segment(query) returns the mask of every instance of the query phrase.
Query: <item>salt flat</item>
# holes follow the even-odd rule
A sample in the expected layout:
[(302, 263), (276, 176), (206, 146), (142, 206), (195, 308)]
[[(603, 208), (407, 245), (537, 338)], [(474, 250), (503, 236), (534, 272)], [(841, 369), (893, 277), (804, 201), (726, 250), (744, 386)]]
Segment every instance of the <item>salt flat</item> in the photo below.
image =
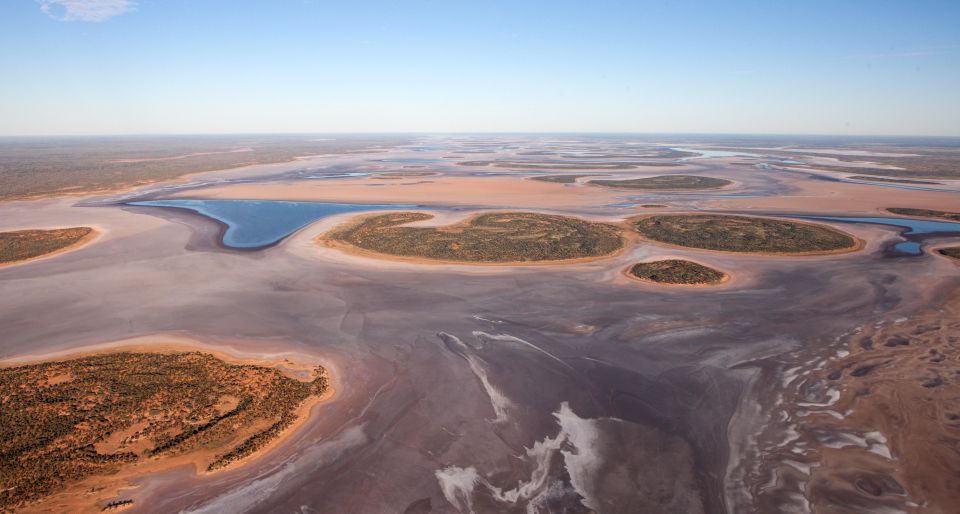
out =
[[(29, 227), (92, 226), (102, 235), (91, 243), (46, 259), (0, 269), (0, 357), (13, 358), (137, 338), (139, 344), (164, 344), (181, 338), (254, 356), (293, 353), (308, 356), (328, 369), (337, 395), (315, 407), (306, 423), (269, 452), (235, 469), (202, 476), (187, 467), (140, 476), (115, 499), (134, 499), (130, 512), (453, 512), (512, 512), (549, 506), (574, 512), (762, 512), (790, 505), (804, 491), (824, 491), (817, 459), (826, 458), (840, 431), (858, 434), (882, 427), (778, 423), (801, 415), (798, 403), (827, 403), (831, 385), (821, 375), (857, 331), (936, 310), (960, 284), (960, 266), (944, 256), (891, 257), (886, 249), (902, 240), (896, 229), (880, 225), (821, 222), (865, 241), (861, 250), (836, 255), (780, 256), (721, 253), (630, 239), (624, 251), (605, 259), (543, 266), (481, 266), (385, 260), (317, 245), (316, 238), (357, 215), (344, 212), (316, 220), (265, 249), (240, 251), (221, 244), (222, 227), (214, 220), (189, 211), (126, 205), (127, 201), (166, 199), (249, 199), (415, 204), (436, 217), (425, 226), (443, 226), (482, 212), (513, 209), (616, 223), (638, 214), (700, 212), (749, 214), (874, 215), (889, 206), (950, 210), (957, 194), (821, 181), (809, 174), (766, 169), (764, 157), (714, 157), (685, 161), (683, 166), (601, 171), (619, 178), (701, 172), (735, 181), (735, 192), (640, 192), (528, 180), (538, 172), (497, 168), (499, 175), (482, 175), (443, 156), (484, 145), (484, 159), (537, 162), (536, 150), (587, 149), (593, 154), (639, 152), (660, 146), (658, 142), (582, 137), (565, 142), (515, 136), (423, 136), (408, 145), (202, 174), (127, 191), (0, 203), (0, 232)], [(845, 493), (833, 504), (866, 511), (937, 500), (947, 511), (953, 499), (925, 495), (917, 475), (901, 460), (909, 442), (885, 434), (889, 456), (876, 455), (877, 444), (847, 445), (844, 459), (824, 467)], [(621, 271), (636, 262), (669, 258), (688, 259), (728, 272), (731, 280), (715, 286), (687, 288), (630, 280)], [(396, 172), (413, 158), (438, 175), (388, 179), (352, 174)], [(876, 483), (895, 481), (905, 492), (874, 495), (856, 488), (856, 475), (869, 472)], [(951, 335), (960, 324), (949, 311), (937, 319)], [(787, 439), (803, 453), (787, 456), (774, 443)], [(958, 242), (954, 235), (923, 240), (925, 247)], [(859, 457), (883, 460), (861, 469)], [(110, 499), (90, 496), (91, 510)], [(843, 387), (856, 387), (856, 379), (845, 375)], [(948, 377), (939, 388), (959, 387)]]

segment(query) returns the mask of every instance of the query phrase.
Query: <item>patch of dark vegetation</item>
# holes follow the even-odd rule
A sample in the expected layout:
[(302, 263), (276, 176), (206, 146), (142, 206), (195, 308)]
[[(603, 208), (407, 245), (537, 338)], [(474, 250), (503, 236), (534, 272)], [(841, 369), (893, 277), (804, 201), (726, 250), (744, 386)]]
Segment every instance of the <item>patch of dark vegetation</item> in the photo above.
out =
[(960, 212), (956, 212), (936, 210), (912, 208), (899, 208), (895, 207), (885, 209), (894, 214), (906, 216), (944, 219), (950, 221), (956, 221), (960, 222)]
[(231, 451), (217, 457), (214, 461), (209, 464), (207, 470), (212, 471), (223, 468), (254, 453), (266, 445), (280, 433), (285, 428), (294, 422), (297, 417), (292, 413), (284, 413), (279, 420), (266, 429), (255, 434), (249, 437)]
[(575, 183), (577, 179), (585, 177), (596, 176), (598, 175), (554, 175), (536, 176), (530, 178), (533, 180), (556, 183), (561, 183), (566, 184)]
[(108, 503), (101, 509), (103, 512), (107, 512), (125, 509), (134, 505), (134, 500), (130, 499), (125, 499), (121, 500), (115, 500)]
[[(0, 510), (13, 509), (61, 490), (87, 477), (114, 473), (127, 463), (201, 451), (226, 450), (213, 461), (221, 468), (263, 446), (296, 418), (296, 408), (310, 396), (323, 394), (327, 387), (327, 374), (319, 367), (312, 383), (294, 379), (271, 367), (228, 363), (203, 352), (162, 353), (118, 352), (0, 369)], [(269, 422), (271, 429), (250, 436), (248, 432)]]
[(865, 181), (906, 184), (929, 185), (938, 185), (941, 183), (928, 181), (905, 179), (900, 179), (884, 177), (876, 177), (860, 175), (847, 177), (850, 179)]
[(608, 187), (655, 190), (684, 190), (717, 189), (732, 184), (729, 180), (693, 175), (665, 175), (661, 176), (622, 180), (602, 179), (589, 181), (590, 184)]
[(854, 377), (862, 377), (867, 375), (881, 364), (874, 364), (872, 365), (868, 365), (860, 366), (855, 368), (851, 371), (850, 375)]
[(671, 259), (658, 261), (639, 263), (631, 267), (628, 272), (632, 276), (644, 280), (658, 283), (694, 285), (705, 284), (716, 284), (725, 280), (727, 275), (721, 271), (690, 261), (678, 259)]
[(941, 248), (937, 250), (940, 254), (945, 256), (960, 260), (960, 246), (953, 247), (949, 247)]
[(591, 222), (571, 217), (524, 212), (489, 213), (479, 215), (465, 222), (445, 227), (405, 227), (401, 225), (433, 218), (431, 214), (411, 212), (397, 212), (367, 217), (343, 228), (336, 229), (327, 235), (328, 239), (345, 243), (361, 249), (389, 255), (449, 261), (492, 263), (564, 260), (608, 255), (623, 247), (623, 239), (619, 228), (611, 224)]
[(910, 344), (910, 340), (908, 338), (900, 336), (895, 336), (888, 339), (884, 344), (887, 347), (906, 346)]
[(856, 247), (857, 241), (847, 234), (826, 226), (775, 219), (727, 215), (697, 214), (666, 214), (639, 217), (631, 220), (632, 226), (643, 236), (652, 240), (681, 246), (711, 250), (751, 253), (799, 254), (838, 251)]
[(196, 425), (194, 425), (159, 444), (155, 447), (146, 453), (150, 456), (156, 456), (173, 449), (182, 443), (214, 427), (219, 423), (227, 419), (237, 415), (250, 406), (251, 402), (251, 398), (247, 397), (241, 400), (235, 408), (223, 414), (214, 417), (209, 421)]
[(0, 233), (0, 264), (20, 261), (41, 256), (58, 251), (78, 243), (93, 233), (93, 229), (89, 227), (72, 227), (72, 228), (41, 230), (24, 230)]

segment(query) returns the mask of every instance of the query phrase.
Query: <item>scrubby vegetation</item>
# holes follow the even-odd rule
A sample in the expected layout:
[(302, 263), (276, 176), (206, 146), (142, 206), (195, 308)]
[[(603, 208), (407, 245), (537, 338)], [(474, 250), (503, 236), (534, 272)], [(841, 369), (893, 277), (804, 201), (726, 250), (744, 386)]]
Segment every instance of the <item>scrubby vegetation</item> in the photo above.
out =
[(887, 211), (898, 215), (917, 217), (936, 218), (951, 221), (956, 221), (960, 222), (960, 212), (956, 212), (924, 209), (912, 208), (888, 208)]
[(240, 166), (288, 161), (302, 155), (344, 153), (374, 150), (383, 146), (407, 142), (408, 138), (397, 136), (342, 136), (332, 140), (300, 135), (217, 136), (130, 136), (39, 138), (0, 138), (0, 200), (39, 196), (107, 190), (172, 179), (191, 173), (232, 168)]
[(553, 175), (535, 176), (530, 178), (534, 180), (547, 182), (569, 184), (570, 183), (575, 183), (578, 178), (593, 176), (597, 175), (572, 175)]
[(956, 259), (960, 259), (960, 246), (956, 246), (952, 247), (947, 247), (939, 249), (938, 252), (943, 255)]
[(25, 230), (6, 232), (0, 232), (0, 264), (19, 261), (41, 256), (61, 250), (77, 243), (93, 233), (93, 229), (89, 227), (73, 227), (71, 228), (44, 230)]
[[(762, 149), (762, 154), (790, 160), (801, 159), (808, 156), (820, 158), (826, 156), (837, 160), (838, 164), (805, 163), (791, 164), (788, 166), (846, 173), (913, 179), (937, 178), (954, 179), (960, 177), (960, 150), (955, 143), (946, 141), (940, 142), (929, 140), (915, 144), (869, 144), (857, 143), (833, 145), (825, 141), (817, 143), (810, 154), (803, 153), (806, 145), (799, 141), (788, 151), (778, 149), (783, 147), (782, 140), (779, 144), (771, 140), (762, 146), (770, 146)], [(758, 152), (756, 141), (745, 146), (724, 145), (724, 150)], [(867, 150), (875, 153), (868, 155), (857, 155), (846, 153), (850, 150), (857, 151)], [(832, 153), (822, 151), (831, 148), (836, 151)], [(864, 166), (864, 161), (868, 161), (874, 166)]]
[(631, 267), (628, 271), (630, 275), (643, 280), (660, 283), (693, 285), (702, 284), (715, 284), (721, 282), (726, 278), (726, 274), (718, 270), (690, 261), (678, 259), (671, 259), (658, 261), (639, 263)]
[(442, 227), (405, 227), (400, 225), (431, 219), (431, 214), (411, 212), (398, 212), (367, 217), (354, 224), (333, 231), (327, 237), (362, 249), (384, 254), (450, 261), (503, 263), (510, 262), (561, 260), (608, 255), (623, 247), (620, 229), (613, 225), (560, 216), (526, 212), (488, 213), (479, 215), (463, 223)]
[(835, 251), (852, 248), (856, 245), (856, 239), (846, 234), (826, 226), (775, 219), (726, 215), (698, 214), (675, 214), (646, 216), (632, 219), (631, 223), (640, 234), (652, 240), (688, 247), (732, 252), (781, 253), (785, 254)]
[(609, 187), (659, 190), (715, 189), (730, 185), (731, 181), (709, 177), (690, 175), (665, 175), (661, 176), (622, 180), (606, 179), (590, 180), (590, 184)]
[(297, 407), (308, 397), (321, 394), (327, 389), (327, 374), (319, 367), (311, 383), (294, 379), (271, 367), (227, 363), (209, 354), (198, 352), (168, 353), (120, 352), (0, 369), (0, 510), (9, 509), (52, 493), (89, 476), (109, 474), (129, 463), (202, 451), (216, 454), (208, 469), (218, 469), (257, 450), (295, 420)]
[(131, 499), (124, 499), (120, 500), (116, 500), (108, 502), (100, 511), (104, 512), (116, 511), (125, 509), (134, 505), (134, 501)]

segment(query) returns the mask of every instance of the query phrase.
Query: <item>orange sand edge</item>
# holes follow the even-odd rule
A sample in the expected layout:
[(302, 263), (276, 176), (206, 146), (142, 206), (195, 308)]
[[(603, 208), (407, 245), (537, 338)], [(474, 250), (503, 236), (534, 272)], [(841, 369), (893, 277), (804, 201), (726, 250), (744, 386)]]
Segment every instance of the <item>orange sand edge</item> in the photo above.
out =
[[(86, 245), (99, 237), (103, 233), (91, 227), (86, 228), (91, 228), (91, 232), (79, 240), (67, 246), (51, 252), (24, 259), (0, 263), (0, 268), (23, 264), (52, 257), (61, 254), (76, 250)], [(56, 230), (56, 228), (52, 229), (46, 228), (44, 230)], [(73, 228), (71, 227), (60, 227), (63, 228)]]
[[(234, 471), (255, 461), (279, 447), (313, 418), (314, 408), (334, 397), (337, 391), (329, 384), (323, 394), (307, 398), (296, 410), (297, 418), (275, 438), (258, 450), (224, 468), (210, 472), (206, 471), (204, 465), (215, 452), (209, 451), (198, 451), (185, 455), (122, 466), (115, 474), (91, 476), (47, 497), (21, 507), (17, 512), (102, 512), (103, 508), (99, 504), (121, 499), (121, 491), (137, 488), (130, 481), (142, 476), (183, 466), (192, 466), (194, 475), (199, 478)], [(203, 345), (193, 345), (182, 342), (157, 344), (135, 344), (127, 343), (104, 345), (52, 353), (44, 355), (29, 355), (0, 361), (0, 368), (12, 367), (41, 362), (62, 361), (93, 355), (126, 352), (176, 353), (187, 351), (197, 351), (209, 354), (226, 362), (237, 364), (255, 364), (275, 368), (282, 364), (289, 368), (314, 370), (316, 365), (299, 364), (285, 358), (274, 359), (243, 357)], [(308, 381), (280, 368), (285, 375), (300, 381)]]
[[(866, 247), (866, 241), (848, 232), (826, 225), (829, 229), (847, 236), (854, 240), (854, 244), (849, 247), (834, 250), (799, 252), (757, 252), (717, 250), (686, 246), (663, 242), (648, 238), (637, 232), (637, 237), (644, 242), (664, 247), (726, 255), (736, 254), (781, 257), (809, 257), (837, 255), (858, 252)], [(770, 218), (782, 219), (780, 217), (766, 216), (758, 216), (746, 214), (732, 214), (716, 213), (720, 215), (750, 217), (763, 219)], [(633, 220), (655, 216), (663, 213), (652, 213), (629, 217), (627, 223)], [(801, 221), (787, 220), (793, 223), (801, 224), (821, 228), (825, 225)], [(694, 215), (703, 213), (673, 211), (668, 215)]]
[[(528, 261), (483, 262), (446, 260), (392, 255), (364, 249), (355, 246), (329, 237), (334, 232), (340, 229), (360, 223), (364, 219), (382, 214), (382, 212), (355, 216), (340, 224), (313, 238), (315, 244), (340, 251), (346, 254), (366, 258), (421, 265), (466, 266), (495, 267), (532, 267), (541, 266), (548, 267), (588, 263), (618, 257), (627, 251), (635, 240), (631, 232), (621, 232), (622, 246), (615, 251), (604, 255), (571, 259)], [(513, 212), (500, 210), (491, 210), (477, 213), (449, 226), (463, 225), (480, 215), (498, 212)], [(576, 218), (595, 223), (607, 223), (593, 221), (582, 218)], [(403, 212), (421, 212), (419, 211), (399, 211)]]
[[(723, 277), (717, 282), (694, 284), (671, 283), (665, 282), (659, 282), (638, 277), (630, 272), (634, 265), (639, 263), (656, 262), (662, 259), (651, 261), (642, 261), (631, 264), (621, 270), (622, 274), (632, 281), (659, 286), (668, 287), (677, 287), (686, 289), (709, 288), (725, 285), (731, 282), (732, 278), (732, 274), (721, 270), (716, 270), (723, 272)], [(692, 259), (684, 259), (706, 266), (706, 264), (698, 262)]]

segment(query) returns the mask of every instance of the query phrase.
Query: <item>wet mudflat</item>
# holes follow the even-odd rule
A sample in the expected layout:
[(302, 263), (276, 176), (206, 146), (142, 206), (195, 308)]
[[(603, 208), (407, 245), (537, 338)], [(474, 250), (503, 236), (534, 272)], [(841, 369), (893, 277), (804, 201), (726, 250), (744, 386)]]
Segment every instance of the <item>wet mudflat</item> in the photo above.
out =
[[(277, 247), (267, 260), (257, 255), (184, 251), (190, 227), (170, 224), (123, 243), (123, 265), (117, 265), (118, 241), (89, 248), (83, 260), (68, 255), (16, 273), (0, 272), (5, 291), (0, 321), (12, 330), (2, 349), (9, 355), (167, 331), (230, 341), (276, 340), (278, 347), (315, 352), (329, 359), (342, 391), (307, 432), (256, 465), (219, 477), (174, 480), (179, 494), (156, 496), (146, 487), (138, 501), (168, 511), (295, 510), (304, 505), (321, 512), (374, 512), (432, 505), (435, 510), (524, 511), (526, 504), (561, 505), (578, 510), (589, 504), (611, 513), (644, 510), (720, 512), (723, 508), (727, 426), (751, 373), (749, 366), (734, 367), (758, 355), (790, 349), (804, 341), (828, 338), (878, 311), (896, 309), (911, 292), (902, 290), (899, 266), (839, 257), (826, 269), (820, 264), (770, 272), (753, 288), (733, 292), (637, 294), (635, 290), (598, 280), (603, 271), (590, 266), (557, 270), (523, 270), (476, 276), (453, 271), (386, 270), (304, 260)], [(65, 282), (83, 285), (50, 295), (50, 288)]]

